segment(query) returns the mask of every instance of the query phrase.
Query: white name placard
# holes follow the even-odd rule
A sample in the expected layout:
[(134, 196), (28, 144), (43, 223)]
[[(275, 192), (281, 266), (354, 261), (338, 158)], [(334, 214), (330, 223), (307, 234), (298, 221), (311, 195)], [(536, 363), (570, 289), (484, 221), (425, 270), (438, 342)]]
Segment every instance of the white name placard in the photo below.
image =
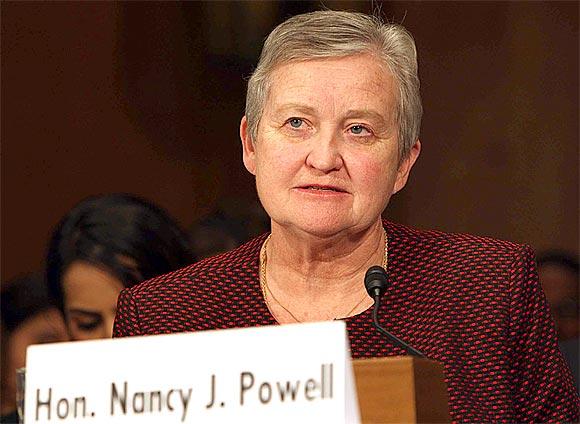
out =
[(356, 423), (360, 422), (345, 324), (341, 321), (214, 331), (93, 341), (37, 345), (29, 347), (27, 353), (25, 407), (25, 424), (58, 422), (113, 423), (297, 423)]

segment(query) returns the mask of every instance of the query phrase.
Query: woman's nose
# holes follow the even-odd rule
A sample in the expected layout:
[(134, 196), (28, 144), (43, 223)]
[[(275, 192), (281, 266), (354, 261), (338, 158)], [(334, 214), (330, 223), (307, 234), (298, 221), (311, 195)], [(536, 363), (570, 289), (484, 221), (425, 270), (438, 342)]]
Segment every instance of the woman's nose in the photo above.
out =
[(113, 329), (115, 314), (108, 314), (104, 321), (102, 337), (105, 338), (112, 338), (113, 334)]
[(341, 144), (338, 136), (333, 132), (327, 131), (329, 132), (320, 132), (318, 136), (312, 138), (309, 152), (305, 163), (310, 167), (317, 170), (326, 173), (338, 170), (343, 166), (343, 159), (340, 147)]

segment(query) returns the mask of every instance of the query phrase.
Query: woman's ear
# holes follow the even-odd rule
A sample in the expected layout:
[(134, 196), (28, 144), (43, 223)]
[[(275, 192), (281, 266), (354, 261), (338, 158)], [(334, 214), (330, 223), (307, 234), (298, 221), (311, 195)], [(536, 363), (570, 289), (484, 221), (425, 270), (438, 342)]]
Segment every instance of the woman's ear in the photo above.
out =
[(407, 182), (411, 169), (419, 156), (421, 151), (421, 144), (418, 138), (414, 145), (412, 146), (408, 156), (400, 165), (397, 174), (396, 180), (394, 185), (393, 194), (394, 194), (403, 189)]
[(243, 161), (246, 168), (251, 174), (255, 175), (255, 171), (256, 167), (255, 162), (255, 156), (256, 154), (253, 140), (249, 132), (246, 115), (241, 118), (240, 129), (240, 138), (242, 143), (243, 153)]

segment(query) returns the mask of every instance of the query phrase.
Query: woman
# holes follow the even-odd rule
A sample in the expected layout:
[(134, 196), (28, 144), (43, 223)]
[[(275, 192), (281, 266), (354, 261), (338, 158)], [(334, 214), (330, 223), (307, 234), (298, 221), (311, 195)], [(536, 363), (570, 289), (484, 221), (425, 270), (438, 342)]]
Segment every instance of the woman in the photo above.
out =
[(86, 199), (73, 208), (58, 224), (51, 237), (47, 259), (47, 279), (50, 292), (63, 314), (70, 337), (74, 340), (81, 340), (111, 337), (118, 296), (123, 288), (130, 287), (141, 281), (177, 269), (193, 262), (187, 236), (166, 212), (146, 201), (127, 194), (111, 194)]
[(240, 125), (244, 165), (255, 177), (259, 197), (271, 220), (271, 232), (231, 251), (122, 292), (114, 334), (121, 336), (280, 324), (345, 318), (353, 358), (401, 355), (406, 352), (381, 338), (372, 327), (372, 300), (367, 296), (363, 282), (366, 269), (375, 264), (386, 268), (391, 286), (382, 303), (383, 326), (430, 357), (445, 364), (451, 416), (454, 421), (487, 422), (576, 421), (578, 397), (555, 341), (553, 326), (536, 276), (533, 254), (528, 247), (479, 237), (419, 231), (380, 219), (392, 195), (403, 188), (420, 151), (419, 132), (421, 114), (415, 45), (409, 33), (398, 25), (384, 25), (375, 18), (357, 13), (326, 11), (296, 16), (279, 25), (267, 38), (257, 68), (248, 83), (246, 114)]
[(574, 376), (577, 388), (580, 388), (580, 324), (579, 289), (578, 284), (580, 275), (578, 259), (573, 254), (563, 251), (553, 250), (540, 253), (537, 258), (539, 279), (544, 291), (556, 325), (560, 348)]
[(1, 352), (2, 356), (1, 371), (1, 412), (0, 423), (18, 423), (17, 407), (16, 384), (17, 377), (16, 370), (25, 367), (26, 361), (26, 350), (28, 346), (35, 344), (59, 342), (69, 340), (61, 315), (56, 307), (51, 303), (48, 295), (44, 278), (36, 274), (30, 274), (8, 282), (1, 295), (1, 309), (2, 337)]

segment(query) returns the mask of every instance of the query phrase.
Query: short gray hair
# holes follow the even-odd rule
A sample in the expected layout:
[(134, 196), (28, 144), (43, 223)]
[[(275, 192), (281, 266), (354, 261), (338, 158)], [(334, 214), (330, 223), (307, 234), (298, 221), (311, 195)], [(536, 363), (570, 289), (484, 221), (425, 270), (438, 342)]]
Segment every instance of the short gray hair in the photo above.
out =
[(373, 55), (386, 65), (394, 77), (397, 85), (395, 119), (398, 126), (399, 160), (405, 159), (419, 136), (422, 113), (417, 66), (417, 55), (414, 41), (410, 33), (400, 25), (384, 23), (377, 17), (356, 12), (336, 11), (317, 11), (294, 16), (277, 26), (269, 35), (264, 44), (257, 67), (248, 82), (245, 113), (247, 118), (249, 134), (252, 140), (256, 140), (258, 127), (269, 91), (271, 81), (269, 77), (275, 68), (290, 62), (327, 58), (345, 57), (365, 53)]

